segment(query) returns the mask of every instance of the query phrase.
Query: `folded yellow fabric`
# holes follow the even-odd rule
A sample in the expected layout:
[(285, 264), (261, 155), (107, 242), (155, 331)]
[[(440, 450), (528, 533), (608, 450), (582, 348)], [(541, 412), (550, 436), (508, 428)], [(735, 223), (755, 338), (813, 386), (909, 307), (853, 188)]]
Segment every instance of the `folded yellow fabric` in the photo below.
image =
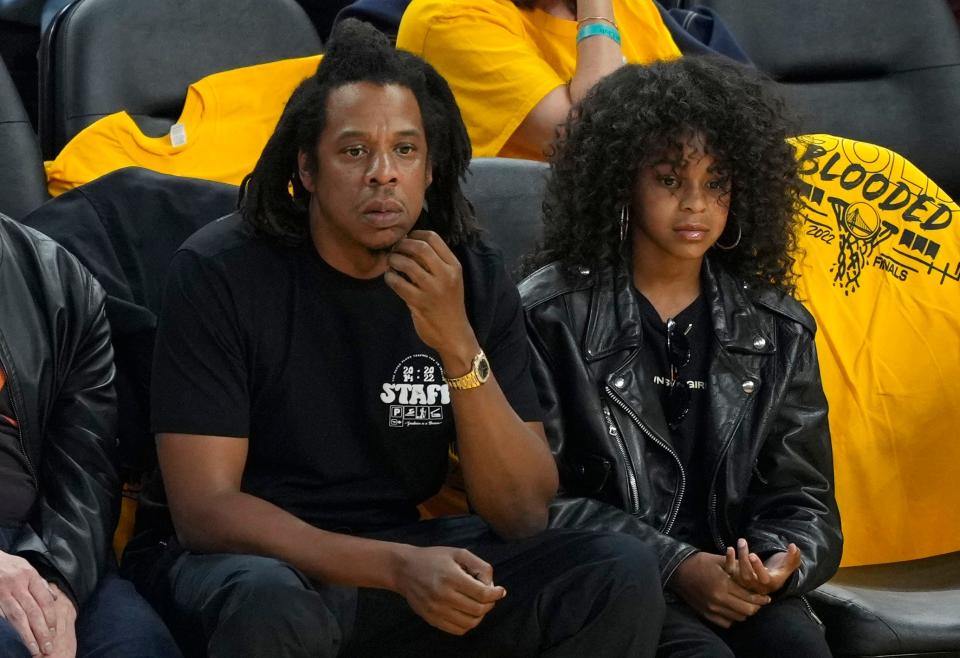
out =
[(45, 163), (49, 192), (53, 197), (122, 167), (137, 166), (168, 174), (205, 179), (238, 185), (253, 168), (262, 150), (273, 131), (291, 93), (302, 80), (315, 73), (320, 60), (319, 56), (284, 60), (212, 74), (188, 87), (184, 108), (178, 122), (180, 132), (160, 137), (146, 137), (126, 112), (120, 112), (104, 117), (77, 134), (54, 160)]
[(936, 184), (902, 156), (879, 146), (826, 135), (810, 135), (794, 139), (806, 184), (800, 245), (806, 253), (799, 262), (799, 296), (818, 320), (817, 344), (824, 386), (829, 403), (837, 492), (845, 537), (844, 566), (907, 560), (960, 550), (960, 385), (960, 213), (960, 209)]

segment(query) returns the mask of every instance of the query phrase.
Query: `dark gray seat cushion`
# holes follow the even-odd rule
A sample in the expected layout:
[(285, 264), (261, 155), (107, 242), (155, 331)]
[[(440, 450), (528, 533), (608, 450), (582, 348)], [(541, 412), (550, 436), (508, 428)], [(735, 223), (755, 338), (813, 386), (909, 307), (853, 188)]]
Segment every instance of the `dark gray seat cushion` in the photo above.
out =
[(501, 158), (476, 158), (471, 163), (467, 174), (464, 192), (474, 207), (480, 225), (485, 231), (484, 237), (503, 251), (505, 265), (515, 281), (519, 281), (518, 272), (523, 256), (534, 250), (543, 235), (542, 206), (548, 166), (541, 162)]
[(916, 165), (954, 199), (960, 197), (960, 168), (956, 165), (960, 147), (960, 33), (946, 0), (764, 0), (758, 3), (741, 0), (683, 0), (682, 5), (707, 5), (721, 16), (757, 67), (782, 84), (783, 95), (801, 118), (801, 132), (821, 132), (878, 144), (900, 153)]
[(0, 213), (18, 220), (47, 200), (46, 181), (38, 141), (14, 84), (4, 64), (0, 60)]
[(811, 603), (826, 625), (830, 645), (838, 656), (883, 656), (942, 655), (960, 656), (960, 552), (930, 558), (890, 564), (842, 568), (831, 581), (809, 595)]

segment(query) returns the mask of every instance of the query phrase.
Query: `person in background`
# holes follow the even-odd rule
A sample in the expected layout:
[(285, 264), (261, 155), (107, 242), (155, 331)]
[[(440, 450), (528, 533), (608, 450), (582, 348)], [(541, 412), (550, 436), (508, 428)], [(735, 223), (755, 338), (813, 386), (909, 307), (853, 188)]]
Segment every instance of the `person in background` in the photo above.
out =
[(497, 156), (545, 160), (559, 128), (572, 106), (580, 101), (592, 86), (627, 62), (641, 64), (676, 58), (681, 54), (653, 0), (413, 0), (403, 14), (396, 46), (419, 55), (436, 67), (452, 88), (462, 112), (477, 157)]
[(761, 79), (742, 67), (700, 57), (621, 69), (600, 82), (573, 111), (553, 156), (545, 210), (545, 241), (533, 264), (543, 266), (520, 284), (547, 434), (558, 460), (563, 494), (592, 497), (619, 506), (643, 523), (632, 531), (656, 547), (668, 603), (658, 656), (829, 656), (822, 626), (803, 596), (833, 576), (841, 557), (842, 539), (834, 489), (830, 435), (814, 340), (815, 320), (793, 296), (799, 176), (781, 103), (771, 98)]
[(181, 655), (160, 619), (128, 582), (113, 574), (111, 538), (119, 510), (120, 486), (115, 463), (117, 417), (113, 357), (102, 289), (74, 257), (48, 238), (0, 214), (0, 654), (6, 658), (25, 656), (174, 657)]

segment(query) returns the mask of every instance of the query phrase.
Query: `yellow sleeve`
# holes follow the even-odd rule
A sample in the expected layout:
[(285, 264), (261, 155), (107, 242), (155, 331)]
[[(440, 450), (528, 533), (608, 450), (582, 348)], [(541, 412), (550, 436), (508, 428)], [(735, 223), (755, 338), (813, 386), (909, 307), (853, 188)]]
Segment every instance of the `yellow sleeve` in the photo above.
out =
[(567, 83), (544, 59), (527, 33), (516, 7), (508, 1), (478, 0), (456, 2), (437, 0), (414, 0), (408, 8), (400, 25), (397, 46), (421, 56), (433, 65), (449, 83), (458, 103), (471, 140), (475, 157), (495, 156), (531, 110), (552, 90)]
[(49, 194), (54, 197), (119, 168), (133, 164), (126, 155), (116, 136), (116, 132), (123, 129), (126, 123), (132, 123), (125, 113), (121, 112), (102, 118), (84, 129), (66, 144), (54, 160), (44, 162)]

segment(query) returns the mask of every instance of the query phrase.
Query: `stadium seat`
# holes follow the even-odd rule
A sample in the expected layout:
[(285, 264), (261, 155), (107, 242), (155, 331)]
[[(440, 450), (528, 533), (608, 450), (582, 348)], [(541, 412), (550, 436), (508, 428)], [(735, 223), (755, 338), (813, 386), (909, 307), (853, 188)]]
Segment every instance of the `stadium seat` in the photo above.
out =
[(542, 238), (542, 203), (548, 167), (545, 163), (507, 158), (476, 158), (471, 162), (466, 178), (464, 192), (474, 207), (480, 227), (484, 229), (486, 238), (502, 250), (506, 267), (515, 281), (519, 280), (518, 271), (523, 256), (531, 252)]
[(711, 8), (721, 16), (755, 65), (782, 84), (783, 94), (801, 119), (800, 133), (826, 133), (877, 144), (900, 153), (933, 179), (952, 199), (960, 198), (960, 168), (956, 165), (960, 146), (960, 32), (946, 0), (806, 0), (765, 0), (759, 3), (736, 0), (676, 0), (671, 3), (687, 8), (697, 5)]
[(14, 84), (4, 64), (0, 60), (0, 212), (14, 219), (20, 219), (47, 199), (46, 183), (37, 138)]
[(828, 641), (836, 657), (896, 657), (960, 658), (960, 552), (946, 555), (891, 564), (842, 568), (833, 579), (810, 595), (811, 602), (826, 625)]
[(42, 40), (40, 52), (40, 92), (39, 125), (43, 155), (50, 160), (76, 133), (102, 117), (125, 109), (146, 135), (162, 136), (179, 117), (188, 85), (212, 73), (277, 60), (318, 54), (323, 46), (305, 11), (293, 0), (156, 0), (152, 2), (129, 2), (125, 0), (77, 0), (63, 9), (51, 23)]

